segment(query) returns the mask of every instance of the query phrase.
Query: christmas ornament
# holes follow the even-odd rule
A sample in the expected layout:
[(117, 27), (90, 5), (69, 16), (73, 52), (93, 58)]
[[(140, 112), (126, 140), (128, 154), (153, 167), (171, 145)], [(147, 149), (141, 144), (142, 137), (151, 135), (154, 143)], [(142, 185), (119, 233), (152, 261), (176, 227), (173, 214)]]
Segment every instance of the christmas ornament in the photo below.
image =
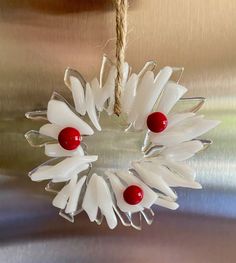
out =
[[(123, 225), (141, 229), (142, 217), (148, 224), (152, 223), (154, 215), (152, 206), (162, 206), (173, 210), (178, 208), (177, 197), (174, 187), (183, 187), (200, 189), (201, 185), (195, 180), (196, 173), (185, 161), (206, 148), (211, 144), (211, 140), (205, 140), (198, 138), (216, 126), (220, 122), (213, 120), (208, 120), (196, 113), (204, 103), (205, 98), (181, 98), (188, 90), (178, 83), (184, 69), (166, 66), (155, 75), (156, 63), (152, 61), (146, 63), (139, 73), (133, 73), (130, 67), (124, 60), (127, 1), (117, 1), (117, 64), (113, 64), (106, 56), (103, 57), (99, 80), (95, 78), (90, 82), (85, 81), (81, 74), (75, 70), (68, 68), (65, 72), (64, 80), (66, 86), (70, 89), (74, 104), (70, 104), (58, 93), (54, 92), (48, 103), (47, 111), (26, 112), (26, 117), (30, 119), (43, 119), (49, 121), (37, 131), (30, 131), (25, 134), (26, 139), (33, 147), (44, 147), (45, 153), (50, 159), (33, 170), (29, 174), (32, 181), (49, 181), (45, 189), (56, 193), (52, 203), (56, 207), (60, 209), (60, 215), (73, 222), (74, 216), (85, 210), (91, 222), (101, 224), (104, 217), (110, 229), (116, 228), (119, 219)], [(113, 162), (109, 167), (105, 159), (101, 166), (102, 151), (96, 152), (96, 144), (103, 142), (101, 150), (111, 146), (110, 139), (115, 150), (109, 152), (114, 152)], [(129, 155), (135, 157), (124, 167), (117, 167), (116, 156), (120, 153), (130, 152)], [(112, 122), (116, 122), (118, 129), (112, 133), (108, 125)], [(123, 139), (119, 140), (115, 133), (123, 135)], [(179, 76), (176, 81), (172, 76), (177, 74)], [(130, 143), (130, 147), (121, 146)], [(99, 136), (104, 139), (98, 141)], [(57, 184), (61, 186), (58, 190)]]

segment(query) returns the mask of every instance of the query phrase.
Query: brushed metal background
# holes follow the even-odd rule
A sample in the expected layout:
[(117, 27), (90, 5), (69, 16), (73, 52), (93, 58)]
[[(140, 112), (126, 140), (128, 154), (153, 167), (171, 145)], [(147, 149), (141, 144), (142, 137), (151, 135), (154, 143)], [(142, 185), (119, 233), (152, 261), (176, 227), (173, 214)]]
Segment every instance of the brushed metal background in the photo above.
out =
[[(156, 220), (151, 227), (145, 226), (141, 233), (121, 226), (110, 232), (104, 223), (100, 228), (90, 223), (85, 215), (79, 216), (75, 224), (69, 223), (57, 216), (57, 210), (51, 207), (51, 196), (43, 191), (44, 184), (31, 183), (26, 174), (28, 170), (40, 163), (45, 158), (42, 152), (29, 147), (23, 137), (24, 132), (30, 128), (38, 127), (39, 123), (34, 123), (24, 120), (23, 115), (25, 111), (45, 107), (52, 91), (56, 90), (68, 97), (69, 93), (65, 88), (63, 82), (64, 69), (68, 66), (76, 68), (88, 79), (98, 74), (102, 53), (106, 53), (114, 59), (115, 30), (113, 6), (110, 0), (67, 1), (63, 0), (0, 0), (0, 7), (0, 197), (0, 262), (40, 263), (77, 262), (160, 262), (193, 263), (197, 262), (232, 263), (236, 262), (235, 244), (236, 240), (236, 151), (235, 147), (236, 135), (236, 86), (236, 54), (235, 50), (236, 38), (236, 0), (147, 0), (130, 0), (127, 59), (135, 71), (140, 69), (145, 61), (156, 58), (160, 67), (165, 65), (186, 67), (182, 82), (189, 88), (188, 96), (204, 96), (209, 98), (202, 112), (212, 118), (222, 120), (222, 125), (207, 135), (216, 142), (211, 148), (191, 161), (191, 165), (197, 169), (199, 181), (204, 185), (203, 191), (178, 189), (180, 206), (178, 211), (170, 212), (160, 209), (156, 216)], [(122, 165), (123, 160), (118, 158), (117, 162)]]

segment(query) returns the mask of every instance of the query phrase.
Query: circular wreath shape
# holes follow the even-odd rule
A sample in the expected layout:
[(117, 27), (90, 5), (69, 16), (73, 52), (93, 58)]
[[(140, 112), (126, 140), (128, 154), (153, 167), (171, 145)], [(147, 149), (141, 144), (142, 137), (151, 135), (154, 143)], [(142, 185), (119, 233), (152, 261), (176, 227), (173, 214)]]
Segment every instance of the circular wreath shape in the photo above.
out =
[[(215, 120), (206, 120), (203, 115), (197, 115), (196, 113), (204, 103), (205, 99), (201, 97), (193, 98), (181, 98), (188, 90), (179, 83), (184, 68), (164, 67), (155, 75), (156, 62), (152, 61), (146, 63), (139, 73), (132, 73), (129, 65), (125, 63), (121, 98), (122, 112), (118, 119), (113, 112), (114, 104), (114, 93), (116, 73), (116, 66), (104, 55), (102, 63), (99, 79), (95, 78), (90, 82), (86, 82), (80, 73), (70, 68), (66, 69), (64, 78), (65, 84), (71, 91), (74, 105), (70, 105), (62, 96), (54, 92), (49, 101), (46, 111), (37, 111), (25, 113), (28, 119), (45, 119), (49, 122), (43, 125), (38, 131), (31, 130), (24, 135), (32, 147), (45, 147), (45, 153), (50, 159), (33, 170), (29, 174), (32, 181), (49, 181), (45, 189), (57, 193), (51, 204), (60, 209), (60, 215), (74, 223), (74, 216), (83, 211), (86, 212), (91, 222), (101, 224), (104, 217), (110, 229), (115, 228), (120, 220), (124, 226), (130, 226), (140, 230), (142, 218), (150, 225), (154, 219), (153, 205), (160, 206), (174, 210), (178, 208), (177, 195), (172, 187), (183, 187), (200, 189), (201, 185), (195, 180), (196, 172), (185, 161), (210, 145), (212, 141), (198, 138), (216, 126), (219, 122)], [(103, 150), (95, 155), (93, 149), (97, 141), (88, 139), (105, 132), (101, 123), (101, 118), (115, 118), (119, 125), (120, 136), (124, 141), (129, 140), (130, 147), (123, 147), (121, 152), (128, 151), (127, 163), (123, 168), (116, 165), (116, 157), (120, 150), (118, 146), (113, 148), (104, 140), (103, 147), (110, 148), (113, 167), (100, 167), (99, 160)], [(113, 133), (112, 140), (112, 145), (119, 145), (119, 141)], [(54, 188), (59, 183), (65, 184), (60, 190)], [(142, 143), (140, 147), (136, 145), (138, 140), (132, 139), (138, 137)], [(137, 159), (132, 159), (134, 155), (141, 157)], [(127, 133), (130, 137), (126, 138)], [(112, 132), (108, 130), (108, 134)]]

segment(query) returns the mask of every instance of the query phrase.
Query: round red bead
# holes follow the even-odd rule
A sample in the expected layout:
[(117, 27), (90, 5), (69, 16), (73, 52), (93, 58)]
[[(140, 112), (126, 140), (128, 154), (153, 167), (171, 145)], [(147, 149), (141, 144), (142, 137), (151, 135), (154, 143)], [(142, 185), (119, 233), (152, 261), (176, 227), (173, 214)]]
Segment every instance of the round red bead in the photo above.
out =
[(80, 132), (76, 129), (71, 127), (67, 127), (63, 129), (62, 129), (59, 134), (58, 136), (58, 140), (60, 144), (64, 149), (69, 150), (75, 150), (80, 144), (81, 139)]
[(132, 186), (127, 187), (123, 193), (123, 197), (126, 202), (131, 205), (135, 205), (141, 202), (143, 198), (143, 191), (139, 186), (135, 185), (130, 185)]
[(161, 112), (154, 112), (150, 114), (147, 119), (147, 126), (149, 130), (155, 133), (157, 133), (161, 132), (166, 129), (167, 125), (168, 125), (168, 121), (166, 115)]

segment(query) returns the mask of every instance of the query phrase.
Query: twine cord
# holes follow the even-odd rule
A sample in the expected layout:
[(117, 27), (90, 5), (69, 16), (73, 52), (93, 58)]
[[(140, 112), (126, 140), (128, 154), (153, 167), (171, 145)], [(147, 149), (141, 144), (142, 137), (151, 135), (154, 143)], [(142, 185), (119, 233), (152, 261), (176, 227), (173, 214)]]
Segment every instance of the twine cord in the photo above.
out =
[(123, 75), (123, 71), (125, 60), (126, 39), (127, 31), (127, 16), (128, 4), (128, 0), (115, 0), (116, 16), (116, 61), (117, 75), (115, 81), (115, 91), (114, 98), (115, 96), (114, 109), (114, 113), (118, 116), (120, 115), (121, 111), (121, 97), (122, 89)]

